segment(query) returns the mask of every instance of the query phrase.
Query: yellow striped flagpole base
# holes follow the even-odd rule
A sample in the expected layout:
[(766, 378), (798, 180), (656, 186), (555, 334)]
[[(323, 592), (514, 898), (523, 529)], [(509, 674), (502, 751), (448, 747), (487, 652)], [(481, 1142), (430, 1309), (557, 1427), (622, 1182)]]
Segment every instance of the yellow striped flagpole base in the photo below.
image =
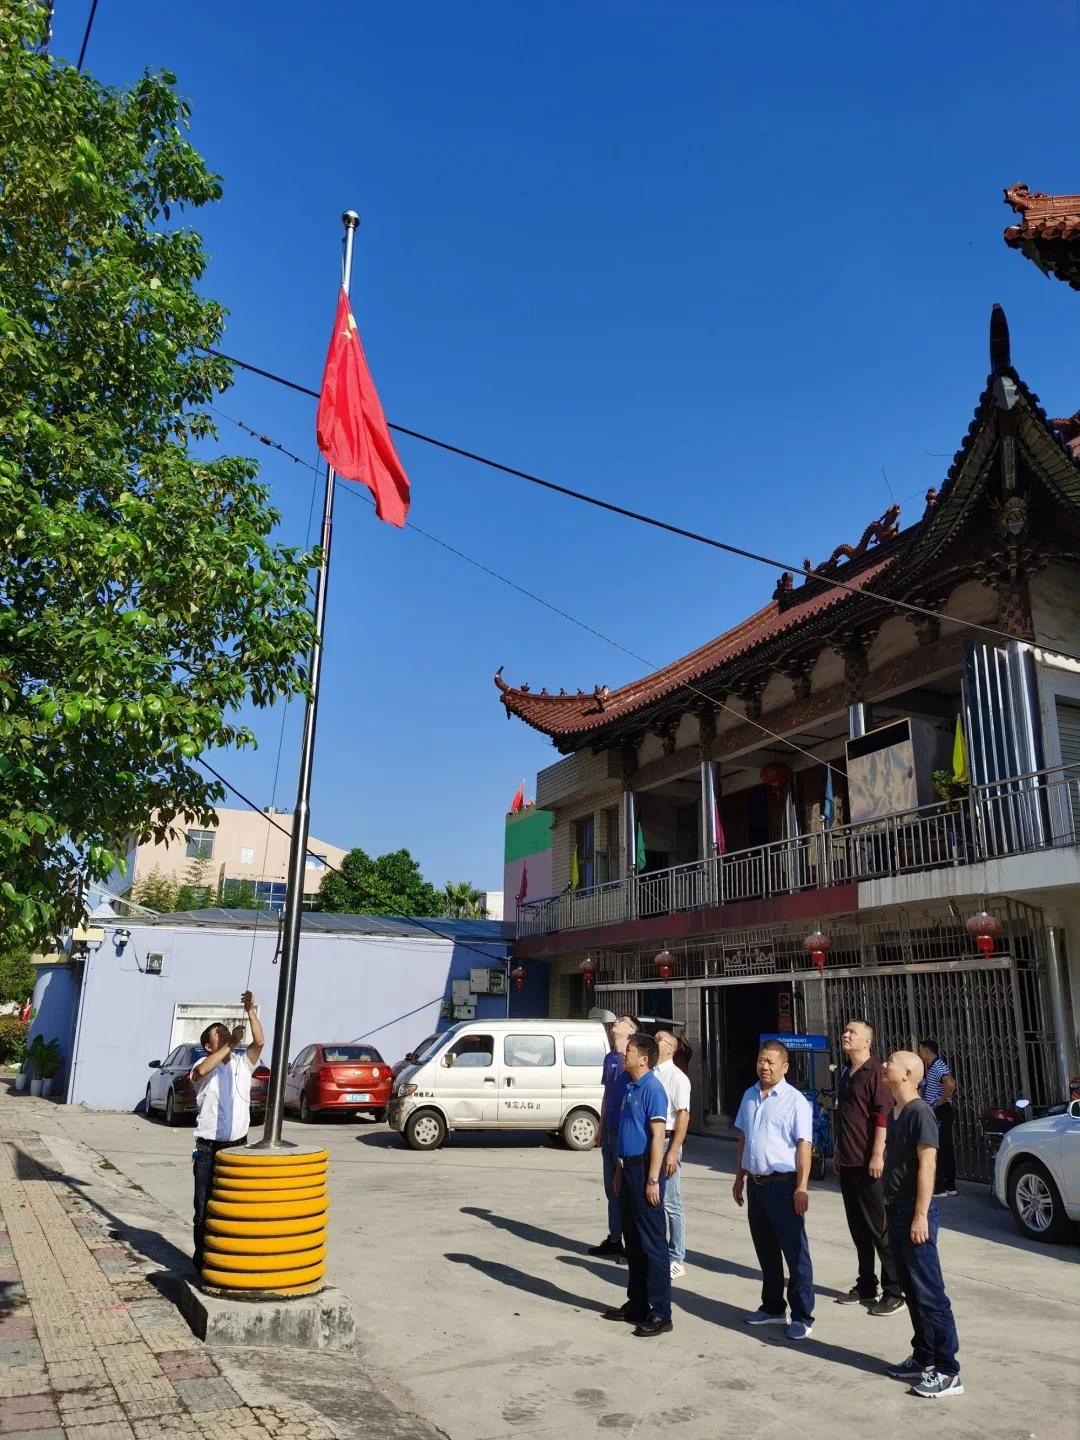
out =
[(207, 1213), (202, 1279), (207, 1286), (248, 1294), (302, 1295), (320, 1290), (324, 1284), (328, 1226), (328, 1151), (261, 1152), (238, 1147), (219, 1151), (215, 1157), (212, 1188)]

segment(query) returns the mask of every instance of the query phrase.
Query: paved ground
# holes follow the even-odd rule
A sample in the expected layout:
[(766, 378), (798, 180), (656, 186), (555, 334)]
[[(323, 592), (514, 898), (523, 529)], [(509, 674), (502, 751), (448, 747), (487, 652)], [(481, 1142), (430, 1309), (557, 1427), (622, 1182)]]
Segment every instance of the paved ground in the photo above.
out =
[[(800, 1349), (743, 1327), (740, 1316), (760, 1298), (746, 1221), (729, 1196), (733, 1147), (720, 1141), (692, 1141), (683, 1186), (688, 1208), (690, 1273), (676, 1286), (675, 1334), (645, 1342), (598, 1318), (602, 1307), (621, 1300), (625, 1271), (584, 1255), (604, 1230), (598, 1155), (577, 1155), (528, 1137), (459, 1137), (434, 1156), (407, 1152), (383, 1127), (349, 1123), (294, 1128), (304, 1140), (326, 1142), (332, 1153), (331, 1279), (355, 1297), (362, 1339), (356, 1361), (250, 1353), (216, 1361), (251, 1405), (269, 1382), (272, 1394), (310, 1401), (342, 1435), (432, 1436), (432, 1425), (455, 1440), (527, 1440), (647, 1432), (662, 1425), (688, 1440), (725, 1433), (822, 1437), (871, 1429), (879, 1440), (918, 1428), (949, 1436), (1020, 1440), (1080, 1434), (1080, 1246), (1044, 1248), (1024, 1241), (980, 1186), (947, 1203), (942, 1255), (960, 1329), (966, 1397), (932, 1409), (880, 1374), (883, 1363), (904, 1357), (910, 1336), (906, 1315), (873, 1320), (860, 1309), (831, 1303), (854, 1279), (853, 1258), (834, 1184), (813, 1193), (810, 1226), (819, 1301), (814, 1339)], [(187, 1245), (191, 1135), (132, 1115), (98, 1115), (22, 1100), (66, 1170), (90, 1166), (83, 1194), (106, 1182), (137, 1246)]]

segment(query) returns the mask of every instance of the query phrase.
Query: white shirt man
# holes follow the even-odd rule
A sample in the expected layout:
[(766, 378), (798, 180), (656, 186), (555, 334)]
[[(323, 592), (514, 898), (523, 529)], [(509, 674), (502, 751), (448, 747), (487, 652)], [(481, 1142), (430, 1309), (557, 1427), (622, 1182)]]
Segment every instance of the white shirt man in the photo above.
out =
[(681, 1189), (681, 1152), (689, 1124), (691, 1092), (691, 1080), (673, 1061), (678, 1042), (670, 1031), (657, 1031), (656, 1038), (661, 1058), (653, 1073), (661, 1082), (668, 1099), (666, 1127), (667, 1145), (664, 1164), (666, 1179), (664, 1201), (668, 1227), (668, 1239), (671, 1275), (674, 1280), (685, 1275), (685, 1213)]

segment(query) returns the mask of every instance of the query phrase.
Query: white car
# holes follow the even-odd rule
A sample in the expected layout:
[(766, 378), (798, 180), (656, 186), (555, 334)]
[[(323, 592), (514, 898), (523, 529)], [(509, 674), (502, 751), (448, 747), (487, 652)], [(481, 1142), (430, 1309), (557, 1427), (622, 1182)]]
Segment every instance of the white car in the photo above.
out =
[(995, 1161), (994, 1192), (999, 1202), (1011, 1210), (1019, 1230), (1027, 1237), (1048, 1242), (1061, 1242), (1077, 1238), (1076, 1222), (1080, 1222), (1080, 1100), (1075, 1100), (1057, 1112), (1023, 1123), (1004, 1133)]

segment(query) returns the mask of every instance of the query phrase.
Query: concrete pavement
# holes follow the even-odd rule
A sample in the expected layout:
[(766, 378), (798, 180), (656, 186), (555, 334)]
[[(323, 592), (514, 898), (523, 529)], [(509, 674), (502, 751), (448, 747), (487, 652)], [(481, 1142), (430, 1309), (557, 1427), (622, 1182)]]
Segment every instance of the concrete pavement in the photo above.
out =
[[(600, 1436), (616, 1429), (631, 1435), (669, 1425), (688, 1440), (724, 1433), (822, 1437), (873, 1430), (876, 1440), (918, 1429), (995, 1440), (1057, 1439), (1080, 1430), (1080, 1247), (1042, 1247), (1023, 1240), (981, 1186), (943, 1204), (942, 1260), (960, 1331), (966, 1397), (933, 1407), (882, 1375), (883, 1366), (907, 1355), (910, 1330), (906, 1315), (875, 1319), (832, 1300), (854, 1282), (855, 1267), (837, 1186), (829, 1183), (813, 1192), (809, 1228), (819, 1300), (814, 1338), (801, 1348), (745, 1328), (741, 1316), (759, 1302), (759, 1281), (746, 1223), (730, 1196), (732, 1145), (692, 1140), (682, 1183), (688, 1211), (688, 1275), (675, 1286), (675, 1333), (646, 1342), (598, 1318), (603, 1307), (621, 1300), (626, 1271), (584, 1254), (604, 1231), (599, 1155), (577, 1155), (530, 1136), (458, 1137), (434, 1156), (408, 1152), (384, 1127), (346, 1122), (296, 1128), (298, 1138), (328, 1144), (331, 1151), (331, 1278), (357, 1301), (361, 1343), (353, 1370), (331, 1357), (269, 1367), (265, 1353), (240, 1361), (249, 1384), (266, 1379), (340, 1426), (376, 1400), (390, 1408), (382, 1433), (432, 1434), (431, 1425), (456, 1440), (550, 1440), (551, 1435)], [(97, 1154), (92, 1167), (154, 1213), (169, 1242), (186, 1249), (190, 1193), (190, 1130), (171, 1131), (138, 1115), (105, 1115), (51, 1108), (39, 1124), (66, 1165), (87, 1145)]]

